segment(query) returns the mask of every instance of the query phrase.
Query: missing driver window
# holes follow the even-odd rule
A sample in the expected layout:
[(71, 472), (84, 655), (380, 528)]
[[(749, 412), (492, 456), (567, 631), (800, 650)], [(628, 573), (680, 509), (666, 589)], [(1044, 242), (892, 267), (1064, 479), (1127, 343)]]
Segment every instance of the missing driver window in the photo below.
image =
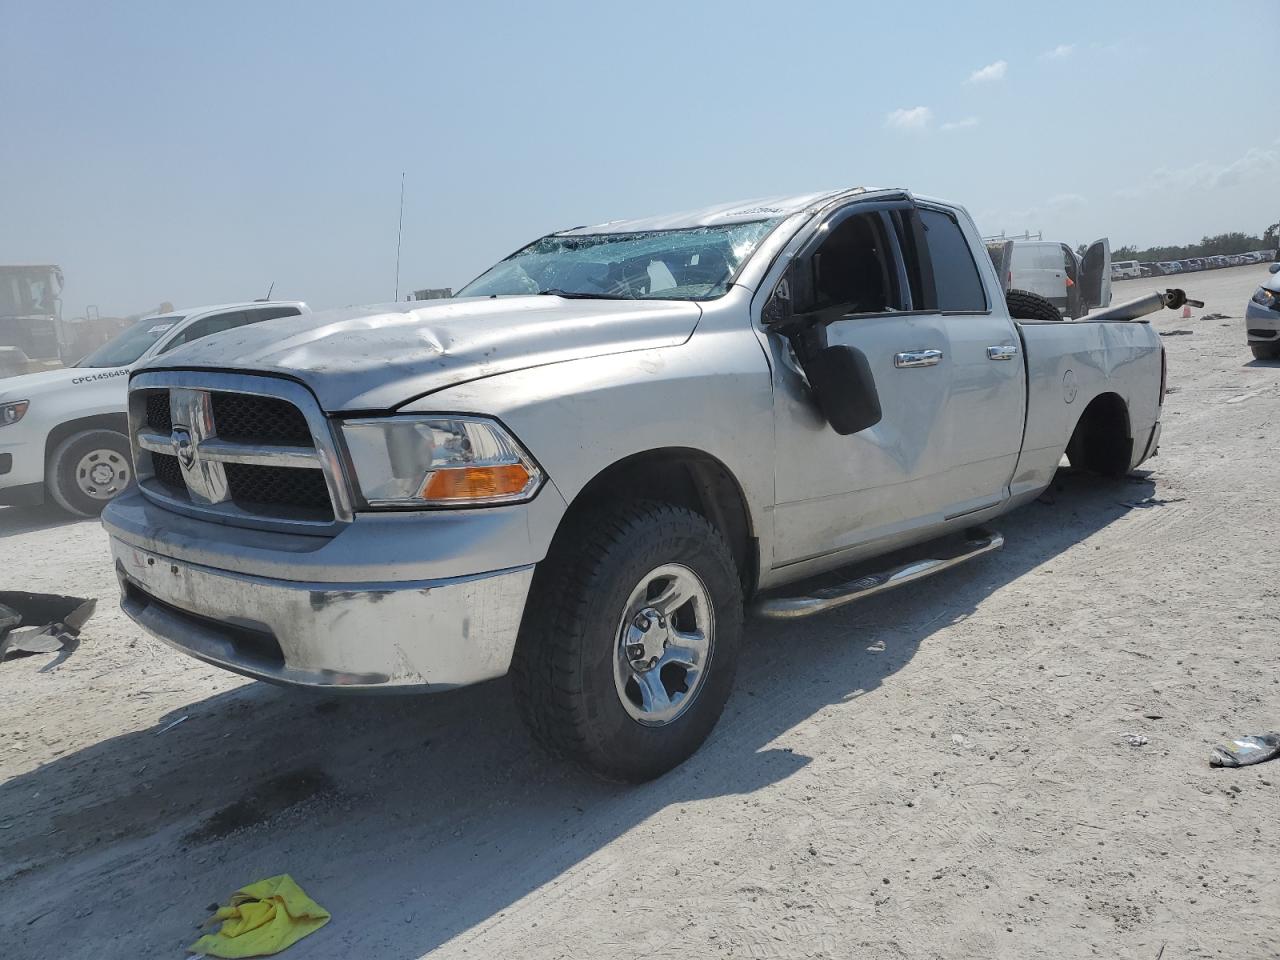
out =
[(838, 225), (814, 256), (815, 305), (820, 308), (843, 303), (849, 305), (849, 314), (881, 313), (893, 309), (901, 309), (883, 225), (878, 213), (852, 216)]

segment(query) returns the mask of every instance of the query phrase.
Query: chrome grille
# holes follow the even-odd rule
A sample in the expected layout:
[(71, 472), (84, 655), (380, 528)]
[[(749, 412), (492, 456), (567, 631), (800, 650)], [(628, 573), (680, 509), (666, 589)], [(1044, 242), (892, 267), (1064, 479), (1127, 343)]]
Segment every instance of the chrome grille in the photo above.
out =
[(296, 383), (265, 377), (216, 373), (160, 372), (139, 374), (130, 387), (130, 418), (139, 483), (144, 494), (175, 510), (251, 526), (324, 527), (351, 519), (351, 508), (327, 422), (308, 391)]

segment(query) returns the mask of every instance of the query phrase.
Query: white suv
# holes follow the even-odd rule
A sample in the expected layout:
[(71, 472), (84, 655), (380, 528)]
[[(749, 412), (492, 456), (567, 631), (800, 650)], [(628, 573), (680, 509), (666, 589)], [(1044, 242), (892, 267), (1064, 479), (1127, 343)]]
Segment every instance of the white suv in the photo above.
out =
[(203, 337), (249, 324), (310, 312), (306, 304), (299, 301), (257, 301), (199, 308), (149, 317), (130, 327), (71, 367), (0, 379), (0, 505), (34, 505), (44, 502), (46, 493), (66, 511), (85, 516), (96, 516), (110, 499), (128, 487), (133, 479), (126, 411), (128, 375), (135, 365)]

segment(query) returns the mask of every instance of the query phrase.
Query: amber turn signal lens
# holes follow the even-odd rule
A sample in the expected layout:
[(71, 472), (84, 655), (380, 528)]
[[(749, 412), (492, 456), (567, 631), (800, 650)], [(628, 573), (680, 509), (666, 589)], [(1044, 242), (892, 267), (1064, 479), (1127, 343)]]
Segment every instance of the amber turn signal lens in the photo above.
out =
[(515, 495), (524, 491), (530, 480), (530, 473), (522, 463), (494, 466), (451, 468), (441, 469), (433, 472), (423, 487), (421, 498), (428, 501), (474, 501)]

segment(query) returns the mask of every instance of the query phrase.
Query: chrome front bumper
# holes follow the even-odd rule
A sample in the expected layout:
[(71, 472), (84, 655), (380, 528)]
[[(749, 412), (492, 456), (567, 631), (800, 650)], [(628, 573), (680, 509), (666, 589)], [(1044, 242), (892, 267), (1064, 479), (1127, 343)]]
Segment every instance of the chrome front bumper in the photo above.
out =
[(448, 579), (382, 583), (304, 583), (229, 573), (166, 557), (128, 544), (113, 536), (110, 547), (122, 592), (122, 608), (137, 623), (169, 645), (200, 660), (251, 677), (277, 683), (367, 691), (394, 688), (442, 689), (478, 682), (507, 673), (533, 573), (532, 565), (481, 575)]
[(111, 501), (103, 515), (126, 613), (149, 632), (187, 654), (232, 671), (272, 682), (370, 691), (396, 688), (443, 689), (486, 680), (508, 672), (535, 565), (544, 557), (566, 505), (551, 483), (531, 503), (491, 509), (360, 515), (333, 537), (305, 536), (218, 524), (169, 512), (134, 490)]

